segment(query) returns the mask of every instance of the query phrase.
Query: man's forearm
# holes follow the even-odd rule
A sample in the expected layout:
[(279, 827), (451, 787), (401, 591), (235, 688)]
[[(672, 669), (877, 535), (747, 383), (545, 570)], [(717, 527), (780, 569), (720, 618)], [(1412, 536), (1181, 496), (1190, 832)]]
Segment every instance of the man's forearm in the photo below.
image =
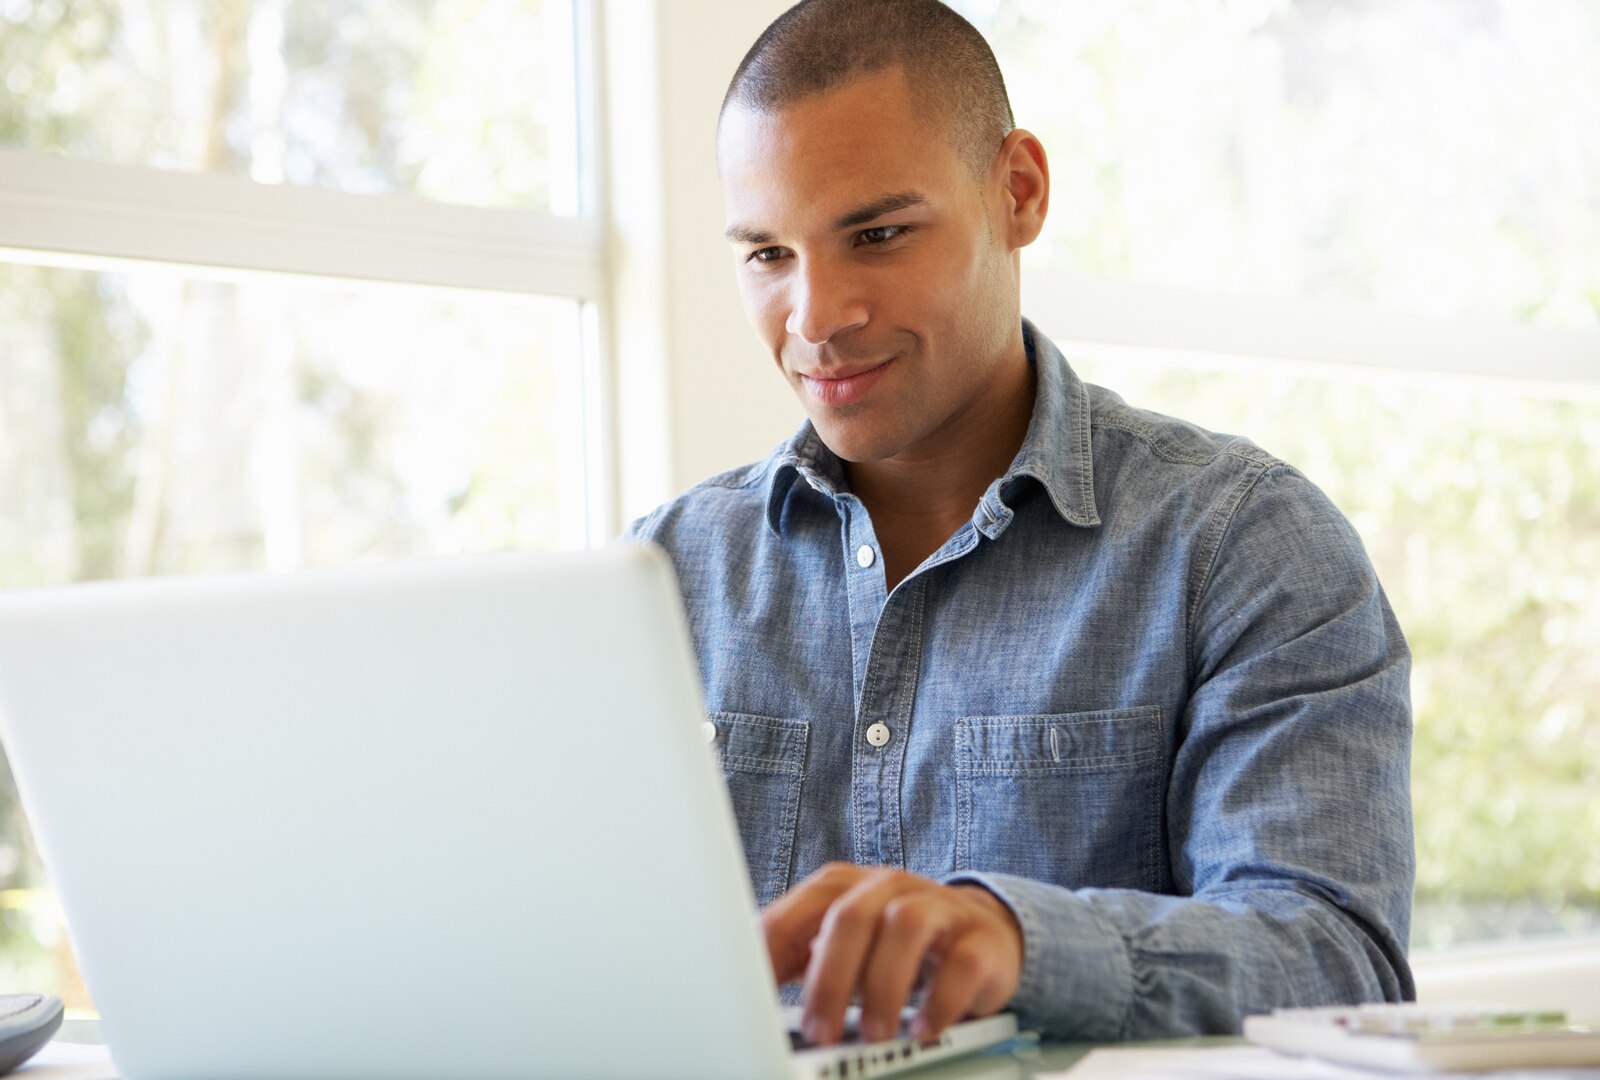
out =
[(946, 881), (982, 883), (1011, 908), (1024, 929), (1024, 962), (1019, 989), (1011, 1004), (1027, 1026), (1052, 1039), (1103, 1041), (1237, 1032), (1244, 1016), (1281, 1006), (1403, 999), (1412, 996), (1412, 982), (1401, 944), (1370, 928), (1361, 913), (1345, 911), (1297, 883), (1234, 885), (1189, 898), (1122, 890), (1072, 890), (1009, 875), (964, 873)]

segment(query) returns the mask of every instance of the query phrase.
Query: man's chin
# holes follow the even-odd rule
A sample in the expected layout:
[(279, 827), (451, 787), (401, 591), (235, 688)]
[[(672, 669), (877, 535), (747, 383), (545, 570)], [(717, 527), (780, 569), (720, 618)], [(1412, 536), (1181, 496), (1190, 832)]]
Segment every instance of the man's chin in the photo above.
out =
[(837, 418), (819, 418), (813, 414), (811, 422), (821, 440), (834, 455), (848, 463), (870, 463), (893, 457), (901, 448), (886, 432), (865, 430), (863, 425), (837, 422)]

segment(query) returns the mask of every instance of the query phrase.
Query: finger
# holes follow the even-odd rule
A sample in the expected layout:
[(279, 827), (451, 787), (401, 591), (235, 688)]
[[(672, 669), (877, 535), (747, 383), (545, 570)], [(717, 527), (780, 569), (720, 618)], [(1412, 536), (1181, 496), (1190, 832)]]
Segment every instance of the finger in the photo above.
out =
[(951, 1024), (970, 1013), (993, 1011), (1005, 1003), (1003, 998), (986, 1010), (976, 1008), (981, 998), (986, 1005), (994, 999), (998, 979), (982, 933), (968, 932), (955, 939), (938, 959), (937, 967), (913, 1025), (913, 1031), (920, 1039), (936, 1039)]
[(850, 864), (827, 864), (761, 911), (760, 920), (776, 982), (780, 985), (800, 979), (805, 973), (810, 962), (813, 941), (827, 912), (834, 902), (863, 876), (866, 871)]
[(899, 1031), (901, 1011), (924, 968), (924, 961), (931, 947), (954, 926), (956, 913), (940, 889), (921, 889), (896, 896), (885, 905), (877, 934), (861, 976), (862, 1035), (873, 1041), (891, 1038)]
[(857, 987), (885, 905), (902, 892), (915, 887), (917, 879), (905, 874), (880, 870), (866, 872), (859, 882), (836, 899), (825, 915), (811, 947), (811, 961), (806, 971), (804, 995), (804, 1031), (811, 1042), (832, 1043), (840, 1037), (845, 1011)]

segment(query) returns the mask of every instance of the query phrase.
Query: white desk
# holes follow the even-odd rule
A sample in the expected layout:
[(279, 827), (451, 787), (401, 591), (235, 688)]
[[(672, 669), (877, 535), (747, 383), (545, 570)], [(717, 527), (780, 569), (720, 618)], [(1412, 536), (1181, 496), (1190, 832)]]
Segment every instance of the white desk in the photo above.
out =
[[(1018, 1041), (1007, 1048), (933, 1066), (907, 1075), (916, 1080), (1022, 1080), (1066, 1071), (1094, 1048), (1092, 1044), (1059, 1044), (1031, 1045)], [(65, 1020), (53, 1044), (16, 1074), (29, 1080), (117, 1080), (117, 1074), (106, 1056), (97, 1049), (104, 1045), (97, 1020)], [(1238, 1045), (1239, 1039), (1208, 1038), (1139, 1044), (1151, 1047), (1198, 1047)]]

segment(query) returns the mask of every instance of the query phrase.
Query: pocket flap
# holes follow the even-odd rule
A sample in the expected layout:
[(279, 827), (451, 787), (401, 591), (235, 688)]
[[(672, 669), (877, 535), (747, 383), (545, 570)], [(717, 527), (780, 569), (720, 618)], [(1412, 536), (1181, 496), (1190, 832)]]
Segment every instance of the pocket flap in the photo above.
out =
[(767, 775), (803, 775), (808, 737), (809, 725), (806, 721), (715, 711), (707, 717), (717, 728), (715, 744), (719, 758), (726, 768)]
[(1156, 706), (1085, 712), (1024, 716), (962, 718), (957, 727), (958, 760), (975, 773), (997, 775), (1039, 771), (1103, 769), (1137, 765), (1155, 759), (1161, 752), (1161, 710)]

